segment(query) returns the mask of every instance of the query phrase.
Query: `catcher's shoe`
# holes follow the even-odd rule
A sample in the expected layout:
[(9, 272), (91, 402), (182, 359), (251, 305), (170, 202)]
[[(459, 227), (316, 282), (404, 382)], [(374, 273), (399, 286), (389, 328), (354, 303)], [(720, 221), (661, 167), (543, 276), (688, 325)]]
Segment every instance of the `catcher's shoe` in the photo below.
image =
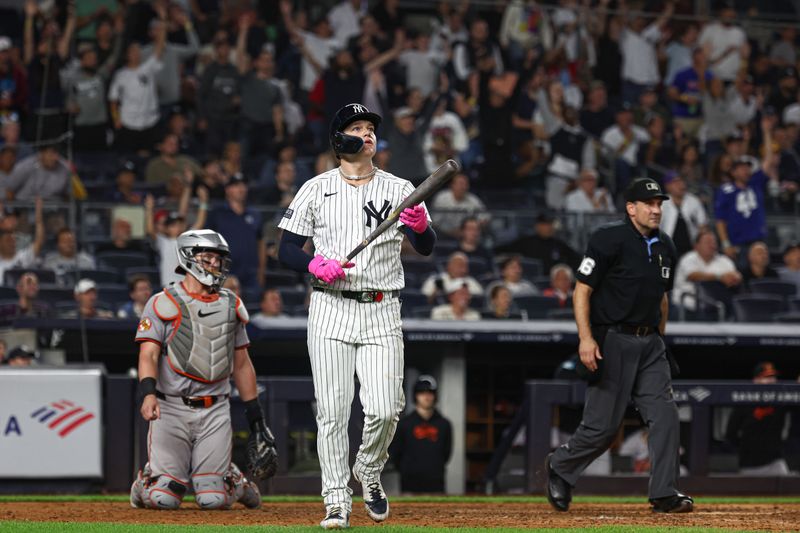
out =
[(689, 496), (677, 492), (677, 494), (663, 498), (651, 499), (652, 511), (658, 513), (687, 513), (693, 511), (693, 499)]
[(248, 480), (235, 464), (231, 463), (228, 473), (225, 477), (225, 480), (232, 488), (237, 500), (249, 509), (259, 509), (262, 505), (262, 501), (260, 491), (256, 483)]
[(139, 470), (137, 477), (133, 482), (130, 491), (130, 503), (132, 508), (145, 508), (144, 499), (144, 480), (142, 470)]
[(388, 499), (379, 479), (372, 482), (362, 481), (354, 469), (353, 474), (356, 480), (362, 484), (362, 488), (365, 507), (370, 518), (376, 522), (381, 522), (387, 519), (390, 512)]
[(349, 513), (343, 506), (336, 504), (326, 506), (326, 517), (320, 522), (320, 526), (324, 529), (344, 529), (349, 528)]

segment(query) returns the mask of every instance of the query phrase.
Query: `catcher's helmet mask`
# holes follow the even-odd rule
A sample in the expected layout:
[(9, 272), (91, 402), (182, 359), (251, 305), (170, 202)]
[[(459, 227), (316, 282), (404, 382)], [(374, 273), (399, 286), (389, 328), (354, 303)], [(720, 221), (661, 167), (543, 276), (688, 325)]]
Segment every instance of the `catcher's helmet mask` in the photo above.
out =
[(363, 148), (364, 142), (362, 138), (356, 136), (348, 135), (342, 132), (351, 124), (360, 120), (365, 120), (371, 122), (377, 131), (382, 119), (378, 114), (370, 112), (364, 105), (356, 103), (352, 103), (344, 106), (338, 110), (330, 126), (330, 144), (338, 159), (341, 154), (356, 154)]
[[(180, 274), (190, 274), (202, 284), (216, 290), (223, 284), (230, 270), (231, 263), (230, 252), (227, 242), (222, 235), (211, 230), (190, 230), (180, 235), (177, 240), (177, 247), (178, 265), (175, 271)], [(220, 255), (220, 262), (219, 269), (209, 269), (195, 256), (204, 252), (212, 252)]]

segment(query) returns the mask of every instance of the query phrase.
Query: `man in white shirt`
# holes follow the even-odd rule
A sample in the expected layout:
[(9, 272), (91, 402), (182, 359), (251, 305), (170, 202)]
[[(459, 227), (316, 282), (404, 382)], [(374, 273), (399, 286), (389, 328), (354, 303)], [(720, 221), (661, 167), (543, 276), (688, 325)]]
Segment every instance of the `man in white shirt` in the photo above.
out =
[(312, 25), (313, 33), (305, 31), (297, 26), (292, 16), (293, 6), (291, 0), (281, 0), (280, 7), (283, 20), (286, 29), (289, 33), (293, 44), (298, 47), (303, 57), (301, 66), (300, 89), (307, 92), (311, 91), (322, 73), (328, 66), (330, 58), (335, 50), (344, 44), (336, 38), (327, 18), (319, 18)]
[(737, 287), (742, 283), (742, 276), (731, 259), (725, 255), (718, 253), (718, 246), (716, 237), (711, 231), (701, 230), (695, 242), (694, 250), (684, 255), (678, 262), (672, 294), (672, 300), (675, 305), (682, 306), (691, 311), (696, 310), (696, 288), (695, 283), (705, 281), (719, 281), (730, 289)]
[(273, 319), (287, 318), (289, 316), (284, 312), (282, 296), (278, 289), (270, 288), (264, 291), (260, 304), (260, 311), (251, 317), (250, 324), (258, 328), (265, 329), (269, 328)]
[(601, 147), (609, 156), (613, 158), (616, 177), (616, 191), (624, 190), (630, 181), (638, 164), (638, 154), (640, 146), (650, 142), (650, 137), (646, 130), (634, 124), (631, 104), (623, 103), (616, 113), (616, 124), (606, 129), (601, 136)]
[(709, 60), (709, 66), (714, 76), (726, 82), (733, 82), (738, 74), (741, 66), (742, 59), (749, 55), (749, 47), (745, 33), (741, 28), (734, 26), (737, 16), (734, 7), (725, 6), (720, 11), (719, 20), (711, 23), (704, 28), (699, 37), (699, 45), (703, 47)]
[[(744, 125), (749, 123), (754, 120), (759, 106), (757, 97), (756, 97), (753, 77), (747, 73), (742, 73), (737, 80), (736, 84), (728, 89), (729, 93), (729, 112), (734, 118), (734, 122), (738, 125)], [(792, 122), (786, 119), (786, 109), (784, 112), (784, 122)]]
[(465, 173), (459, 173), (452, 179), (449, 189), (442, 191), (436, 195), (431, 205), (431, 209), (435, 214), (437, 222), (437, 231), (441, 231), (456, 238), (459, 234), (461, 223), (465, 218), (475, 217), (483, 227), (489, 222), (490, 218), (485, 205), (477, 196), (469, 192), (469, 179)]
[(469, 264), (468, 257), (463, 252), (454, 252), (449, 256), (445, 272), (440, 274), (435, 274), (429, 277), (423, 284), (420, 291), (432, 301), (438, 296), (448, 294), (447, 287), (452, 283), (465, 284), (471, 296), (480, 296), (484, 294), (484, 290), (480, 283), (473, 277), (469, 273)]
[(598, 178), (596, 171), (593, 169), (583, 169), (577, 181), (577, 188), (568, 194), (565, 199), (565, 211), (573, 213), (613, 213), (615, 210), (611, 196), (605, 188), (597, 186)]
[(447, 60), (447, 56), (441, 52), (430, 48), (431, 37), (423, 32), (416, 35), (412, 34), (408, 36), (413, 44), (413, 48), (407, 49), (399, 55), (398, 62), (406, 68), (406, 87), (419, 89), (422, 95), (427, 98), (437, 87), (441, 71)]
[(367, 13), (367, 0), (344, 0), (338, 4), (328, 13), (327, 20), (334, 32), (335, 39), (341, 43), (346, 43), (352, 37), (360, 33), (360, 17)]
[(17, 244), (16, 237), (13, 231), (7, 230), (0, 230), (0, 284), (4, 283), (4, 275), (7, 270), (17, 268), (27, 268), (33, 266), (36, 262), (45, 240), (45, 231), (42, 212), (42, 200), (37, 197), (35, 211), (35, 234), (33, 243), (22, 249), (17, 249)]
[(157, 38), (152, 55), (142, 63), (142, 53), (140, 45), (135, 42), (129, 44), (126, 53), (127, 59), (126, 66), (118, 70), (113, 79), (108, 95), (115, 132), (115, 142), (118, 148), (127, 151), (137, 151), (148, 152), (156, 142), (156, 134), (157, 124), (160, 117), (156, 75), (163, 67), (162, 58), (165, 48), (167, 24), (162, 21), (156, 32)]
[(682, 176), (676, 172), (672, 171), (664, 175), (663, 182), (666, 191), (670, 196), (670, 201), (662, 204), (662, 216), (660, 228), (672, 238), (679, 258), (692, 249), (692, 245), (701, 229), (706, 229), (708, 222), (708, 216), (700, 198), (688, 191), (686, 183)]
[(471, 296), (470, 291), (466, 283), (455, 281), (448, 281), (445, 285), (448, 303), (434, 307), (431, 312), (431, 320), (463, 320), (476, 321), (481, 319), (480, 313), (473, 309), (469, 308), (469, 304)]
[(623, 28), (620, 38), (620, 52), (622, 56), (622, 76), (623, 84), (622, 93), (623, 101), (631, 103), (639, 102), (639, 95), (646, 86), (658, 85), (660, 78), (656, 48), (664, 35), (662, 31), (666, 26), (674, 10), (674, 5), (672, 1), (667, 1), (664, 10), (657, 20), (647, 27), (645, 17), (637, 16), (628, 26)]

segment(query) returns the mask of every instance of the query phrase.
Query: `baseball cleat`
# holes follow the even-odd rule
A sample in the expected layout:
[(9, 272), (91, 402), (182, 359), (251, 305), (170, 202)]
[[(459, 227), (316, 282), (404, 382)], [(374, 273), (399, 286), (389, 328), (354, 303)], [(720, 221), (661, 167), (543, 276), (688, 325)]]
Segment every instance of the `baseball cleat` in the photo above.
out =
[(362, 488), (366, 511), (371, 519), (376, 522), (381, 522), (385, 520), (389, 517), (389, 505), (387, 497), (380, 481), (366, 482), (362, 481), (354, 470), (353, 474), (356, 480), (362, 484)]
[(145, 508), (144, 499), (144, 481), (142, 475), (142, 470), (139, 470), (137, 477), (133, 482), (130, 491), (130, 503), (132, 508)]
[(650, 502), (652, 505), (652, 511), (656, 513), (687, 513), (693, 511), (693, 499), (689, 496), (679, 493), (663, 498), (651, 499)]
[(326, 507), (326, 517), (320, 522), (320, 526), (324, 529), (344, 529), (349, 528), (349, 513), (340, 506), (338, 505), (331, 505)]

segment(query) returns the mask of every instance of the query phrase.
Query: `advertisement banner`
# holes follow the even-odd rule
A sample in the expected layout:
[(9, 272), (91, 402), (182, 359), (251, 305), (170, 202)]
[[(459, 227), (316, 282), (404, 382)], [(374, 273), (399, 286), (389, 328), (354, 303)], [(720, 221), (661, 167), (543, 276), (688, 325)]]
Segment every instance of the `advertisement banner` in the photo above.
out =
[(36, 367), (27, 369), (0, 368), (0, 478), (39, 478), (102, 477), (102, 423), (101, 400), (103, 371), (98, 368), (77, 369)]

